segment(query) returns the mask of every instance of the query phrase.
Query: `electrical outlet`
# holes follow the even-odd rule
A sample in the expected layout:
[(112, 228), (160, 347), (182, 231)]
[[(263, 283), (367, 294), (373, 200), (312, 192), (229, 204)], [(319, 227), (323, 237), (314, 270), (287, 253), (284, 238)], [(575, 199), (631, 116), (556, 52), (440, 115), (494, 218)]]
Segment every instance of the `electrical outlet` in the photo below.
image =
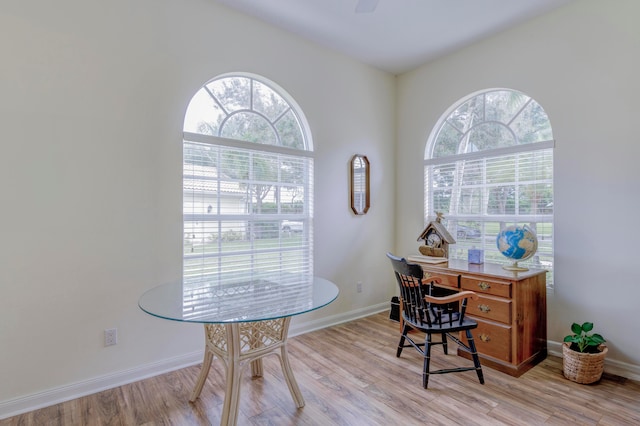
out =
[(105, 329), (104, 334), (104, 344), (105, 346), (109, 346), (116, 345), (117, 343), (117, 331), (116, 327), (111, 329)]
[(357, 281), (356, 285), (356, 289), (358, 293), (361, 293), (362, 291), (362, 281)]

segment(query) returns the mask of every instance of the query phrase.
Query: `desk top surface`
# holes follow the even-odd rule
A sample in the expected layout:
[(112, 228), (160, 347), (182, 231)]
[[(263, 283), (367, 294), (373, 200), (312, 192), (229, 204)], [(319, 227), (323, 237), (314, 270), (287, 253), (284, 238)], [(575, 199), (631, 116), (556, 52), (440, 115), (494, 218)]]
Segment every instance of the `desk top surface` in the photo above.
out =
[[(515, 280), (517, 281), (541, 274), (545, 274), (546, 270), (533, 268), (526, 271), (513, 271), (505, 270), (501, 265), (489, 263), (475, 264), (468, 263), (468, 261), (451, 259), (447, 262), (435, 264), (423, 264), (432, 269), (438, 269), (449, 272), (468, 274), (475, 274), (479, 275), (490, 276), (501, 279)], [(412, 262), (416, 264), (421, 262)]]
[(151, 289), (142, 295), (139, 300), (139, 307), (148, 314), (165, 319), (184, 322), (203, 323), (227, 323), (260, 321), (297, 315), (318, 309), (334, 301), (339, 293), (337, 286), (328, 280), (317, 277), (283, 273), (246, 277), (231, 276), (221, 277), (204, 281), (164, 284)]

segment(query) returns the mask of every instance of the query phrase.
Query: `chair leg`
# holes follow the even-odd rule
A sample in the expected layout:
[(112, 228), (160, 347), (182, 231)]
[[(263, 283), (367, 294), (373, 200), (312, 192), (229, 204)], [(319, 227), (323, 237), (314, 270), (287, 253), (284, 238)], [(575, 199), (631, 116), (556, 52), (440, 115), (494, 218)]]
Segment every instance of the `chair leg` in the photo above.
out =
[(448, 349), (446, 333), (442, 333), (441, 336), (442, 340), (443, 350), (445, 355), (448, 355)]
[(403, 328), (400, 340), (398, 345), (396, 357), (400, 357), (401, 354), (403, 349), (407, 333), (409, 328), (407, 324), (405, 323), (403, 327)]
[(431, 334), (427, 333), (425, 337), (424, 357), (423, 372), (423, 388), (427, 389), (428, 385), (430, 366), (430, 357), (432, 338)]
[(484, 380), (483, 373), (479, 358), (477, 351), (471, 331), (472, 330), (466, 330), (466, 335), (469, 347), (470, 348), (472, 357), (478, 378), (480, 383), (484, 385)]

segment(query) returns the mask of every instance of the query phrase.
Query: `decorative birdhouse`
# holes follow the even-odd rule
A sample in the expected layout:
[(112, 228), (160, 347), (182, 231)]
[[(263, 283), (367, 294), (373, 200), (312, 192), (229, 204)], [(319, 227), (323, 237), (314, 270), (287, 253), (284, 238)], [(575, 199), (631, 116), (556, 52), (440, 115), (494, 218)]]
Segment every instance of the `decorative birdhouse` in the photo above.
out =
[(425, 256), (444, 258), (448, 258), (448, 249), (450, 244), (456, 244), (455, 240), (447, 230), (441, 221), (444, 217), (441, 212), (436, 212), (437, 218), (433, 221), (429, 222), (424, 230), (416, 241), (420, 241), (424, 240), (424, 245), (420, 246), (419, 249), (420, 253)]

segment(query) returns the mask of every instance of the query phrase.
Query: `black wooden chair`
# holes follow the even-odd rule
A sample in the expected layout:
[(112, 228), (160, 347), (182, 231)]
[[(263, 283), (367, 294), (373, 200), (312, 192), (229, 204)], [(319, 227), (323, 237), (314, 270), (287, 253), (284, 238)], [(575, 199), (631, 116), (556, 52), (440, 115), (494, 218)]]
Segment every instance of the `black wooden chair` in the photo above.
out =
[[(391, 261), (400, 290), (400, 296), (401, 314), (403, 323), (401, 336), (396, 355), (400, 357), (403, 348), (412, 346), (424, 357), (423, 378), (423, 387), (427, 388), (430, 374), (440, 374), (475, 370), (481, 384), (484, 384), (484, 377), (471, 330), (477, 327), (477, 322), (472, 319), (464, 317), (468, 299), (477, 300), (477, 294), (471, 291), (464, 291), (441, 297), (434, 296), (435, 284), (441, 283), (441, 279), (437, 277), (424, 278), (422, 266), (416, 264), (408, 263), (405, 259), (386, 253)], [(431, 346), (436, 345), (442, 345), (447, 355), (447, 339), (453, 340), (463, 350), (471, 354), (474, 366), (443, 369), (430, 371)], [(418, 343), (408, 334), (411, 328), (425, 333), (425, 343)], [(467, 344), (463, 343), (458, 337), (461, 332), (465, 333)], [(441, 340), (433, 342), (432, 338), (433, 334), (440, 335)]]

